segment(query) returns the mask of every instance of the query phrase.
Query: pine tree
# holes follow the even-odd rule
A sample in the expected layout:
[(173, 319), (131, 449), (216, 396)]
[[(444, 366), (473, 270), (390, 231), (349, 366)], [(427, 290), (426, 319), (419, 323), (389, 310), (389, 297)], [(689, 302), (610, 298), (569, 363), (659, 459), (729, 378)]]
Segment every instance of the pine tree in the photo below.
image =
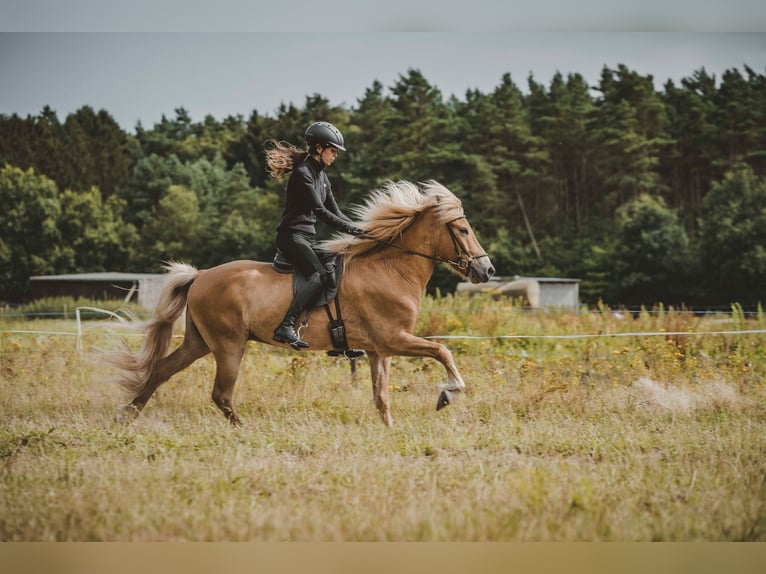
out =
[(703, 68), (697, 71), (690, 77), (681, 80), (681, 87), (676, 87), (671, 80), (666, 83), (663, 96), (668, 116), (668, 129), (670, 136), (675, 143), (661, 161), (661, 172), (670, 189), (668, 199), (670, 204), (681, 209), (687, 227), (693, 229), (701, 214), (703, 198), (709, 190), (711, 181), (717, 177), (713, 162), (716, 155), (715, 146), (716, 130), (713, 117), (715, 91), (715, 78), (707, 74)]
[(398, 80), (391, 88), (391, 112), (387, 117), (383, 128), (387, 138), (383, 148), (388, 155), (391, 172), (386, 176), (392, 180), (403, 179), (422, 181), (438, 177), (431, 165), (445, 149), (458, 144), (447, 135), (452, 123), (451, 111), (444, 103), (440, 90), (431, 85), (419, 70), (410, 69), (406, 75), (400, 75)]
[(604, 67), (599, 87), (602, 97), (596, 104), (591, 125), (591, 143), (593, 174), (601, 188), (599, 202), (603, 205), (605, 216), (620, 205), (645, 193), (660, 195), (666, 190), (658, 172), (659, 157), (671, 142), (667, 137), (665, 129), (666, 121), (664, 106), (654, 89), (651, 76), (643, 77), (621, 65), (616, 72)]
[(744, 77), (737, 69), (726, 70), (723, 74), (720, 86), (715, 98), (716, 103), (713, 115), (713, 120), (718, 129), (717, 143), (718, 147), (718, 164), (725, 172), (742, 162), (748, 162), (753, 158), (759, 166), (763, 165), (766, 148), (764, 144), (766, 129), (763, 122), (766, 116), (763, 105), (766, 98), (762, 92), (766, 81), (762, 75), (756, 74), (751, 68), (746, 68), (748, 78)]
[(0, 115), (0, 165), (9, 164), (23, 169), (27, 169), (35, 165), (35, 155), (33, 148), (35, 139), (34, 126), (31, 118), (23, 119), (15, 113), (10, 116)]
[(348, 152), (348, 180), (350, 191), (347, 198), (348, 203), (360, 203), (369, 191), (381, 186), (390, 177), (391, 167), (387, 149), (391, 141), (390, 134), (384, 129), (392, 111), (391, 100), (383, 94), (384, 87), (377, 79), (365, 92), (364, 96), (358, 100), (357, 105), (352, 111), (349, 128), (345, 134)]

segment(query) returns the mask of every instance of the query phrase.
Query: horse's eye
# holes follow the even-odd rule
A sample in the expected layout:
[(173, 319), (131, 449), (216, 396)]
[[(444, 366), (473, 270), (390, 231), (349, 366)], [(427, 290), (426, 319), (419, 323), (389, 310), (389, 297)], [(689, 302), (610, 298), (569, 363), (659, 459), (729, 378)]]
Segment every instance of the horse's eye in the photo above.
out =
[(459, 230), (459, 232), (463, 235), (468, 235), (468, 229), (464, 227), (460, 227)]

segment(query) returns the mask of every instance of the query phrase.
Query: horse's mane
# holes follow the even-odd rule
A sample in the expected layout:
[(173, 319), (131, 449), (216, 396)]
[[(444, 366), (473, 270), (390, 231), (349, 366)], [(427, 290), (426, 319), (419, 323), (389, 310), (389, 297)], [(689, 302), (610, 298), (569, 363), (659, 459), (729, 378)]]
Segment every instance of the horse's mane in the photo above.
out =
[(396, 182), (389, 182), (381, 188), (374, 190), (364, 204), (355, 206), (349, 209), (358, 219), (357, 225), (365, 230), (366, 238), (353, 237), (346, 234), (336, 234), (332, 239), (322, 242), (321, 246), (324, 250), (336, 253), (344, 253), (347, 262), (356, 257), (379, 246), (379, 241), (393, 241), (398, 237), (412, 224), (416, 217), (428, 208), (433, 208), (438, 222), (445, 223), (463, 214), (462, 203), (451, 191), (433, 179), (419, 185), (403, 180)]

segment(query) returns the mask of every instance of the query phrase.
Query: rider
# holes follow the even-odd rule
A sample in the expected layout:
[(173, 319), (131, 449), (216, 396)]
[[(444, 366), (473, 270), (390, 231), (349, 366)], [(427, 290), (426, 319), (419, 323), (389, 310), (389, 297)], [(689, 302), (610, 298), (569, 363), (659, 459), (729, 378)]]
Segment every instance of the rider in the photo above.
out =
[(295, 324), (301, 312), (311, 307), (320, 294), (326, 281), (326, 271), (317, 254), (318, 249), (315, 225), (317, 218), (337, 230), (358, 236), (364, 233), (356, 224), (341, 212), (335, 200), (325, 169), (335, 161), (339, 150), (345, 151), (343, 134), (329, 122), (314, 122), (305, 131), (307, 149), (303, 150), (284, 142), (272, 142), (273, 146), (266, 151), (268, 168), (272, 176), (278, 178), (291, 171), (287, 186), (285, 207), (277, 232), (276, 244), (281, 253), (292, 263), (296, 272), (302, 274), (307, 280), (305, 287), (296, 294), (283, 320), (274, 332), (273, 340), (289, 344), (296, 349), (308, 348), (309, 344), (302, 340), (295, 329)]

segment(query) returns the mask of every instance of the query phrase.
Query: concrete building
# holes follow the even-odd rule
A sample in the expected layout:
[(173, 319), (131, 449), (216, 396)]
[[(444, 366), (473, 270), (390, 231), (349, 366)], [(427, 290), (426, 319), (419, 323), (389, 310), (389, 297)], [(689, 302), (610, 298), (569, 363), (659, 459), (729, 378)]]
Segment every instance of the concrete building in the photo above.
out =
[(579, 279), (544, 277), (516, 277), (512, 278), (495, 278), (486, 284), (458, 283), (457, 292), (480, 293), (486, 293), (491, 294), (497, 298), (502, 297), (523, 298), (531, 308), (552, 307), (561, 307), (577, 309), (579, 305)]

